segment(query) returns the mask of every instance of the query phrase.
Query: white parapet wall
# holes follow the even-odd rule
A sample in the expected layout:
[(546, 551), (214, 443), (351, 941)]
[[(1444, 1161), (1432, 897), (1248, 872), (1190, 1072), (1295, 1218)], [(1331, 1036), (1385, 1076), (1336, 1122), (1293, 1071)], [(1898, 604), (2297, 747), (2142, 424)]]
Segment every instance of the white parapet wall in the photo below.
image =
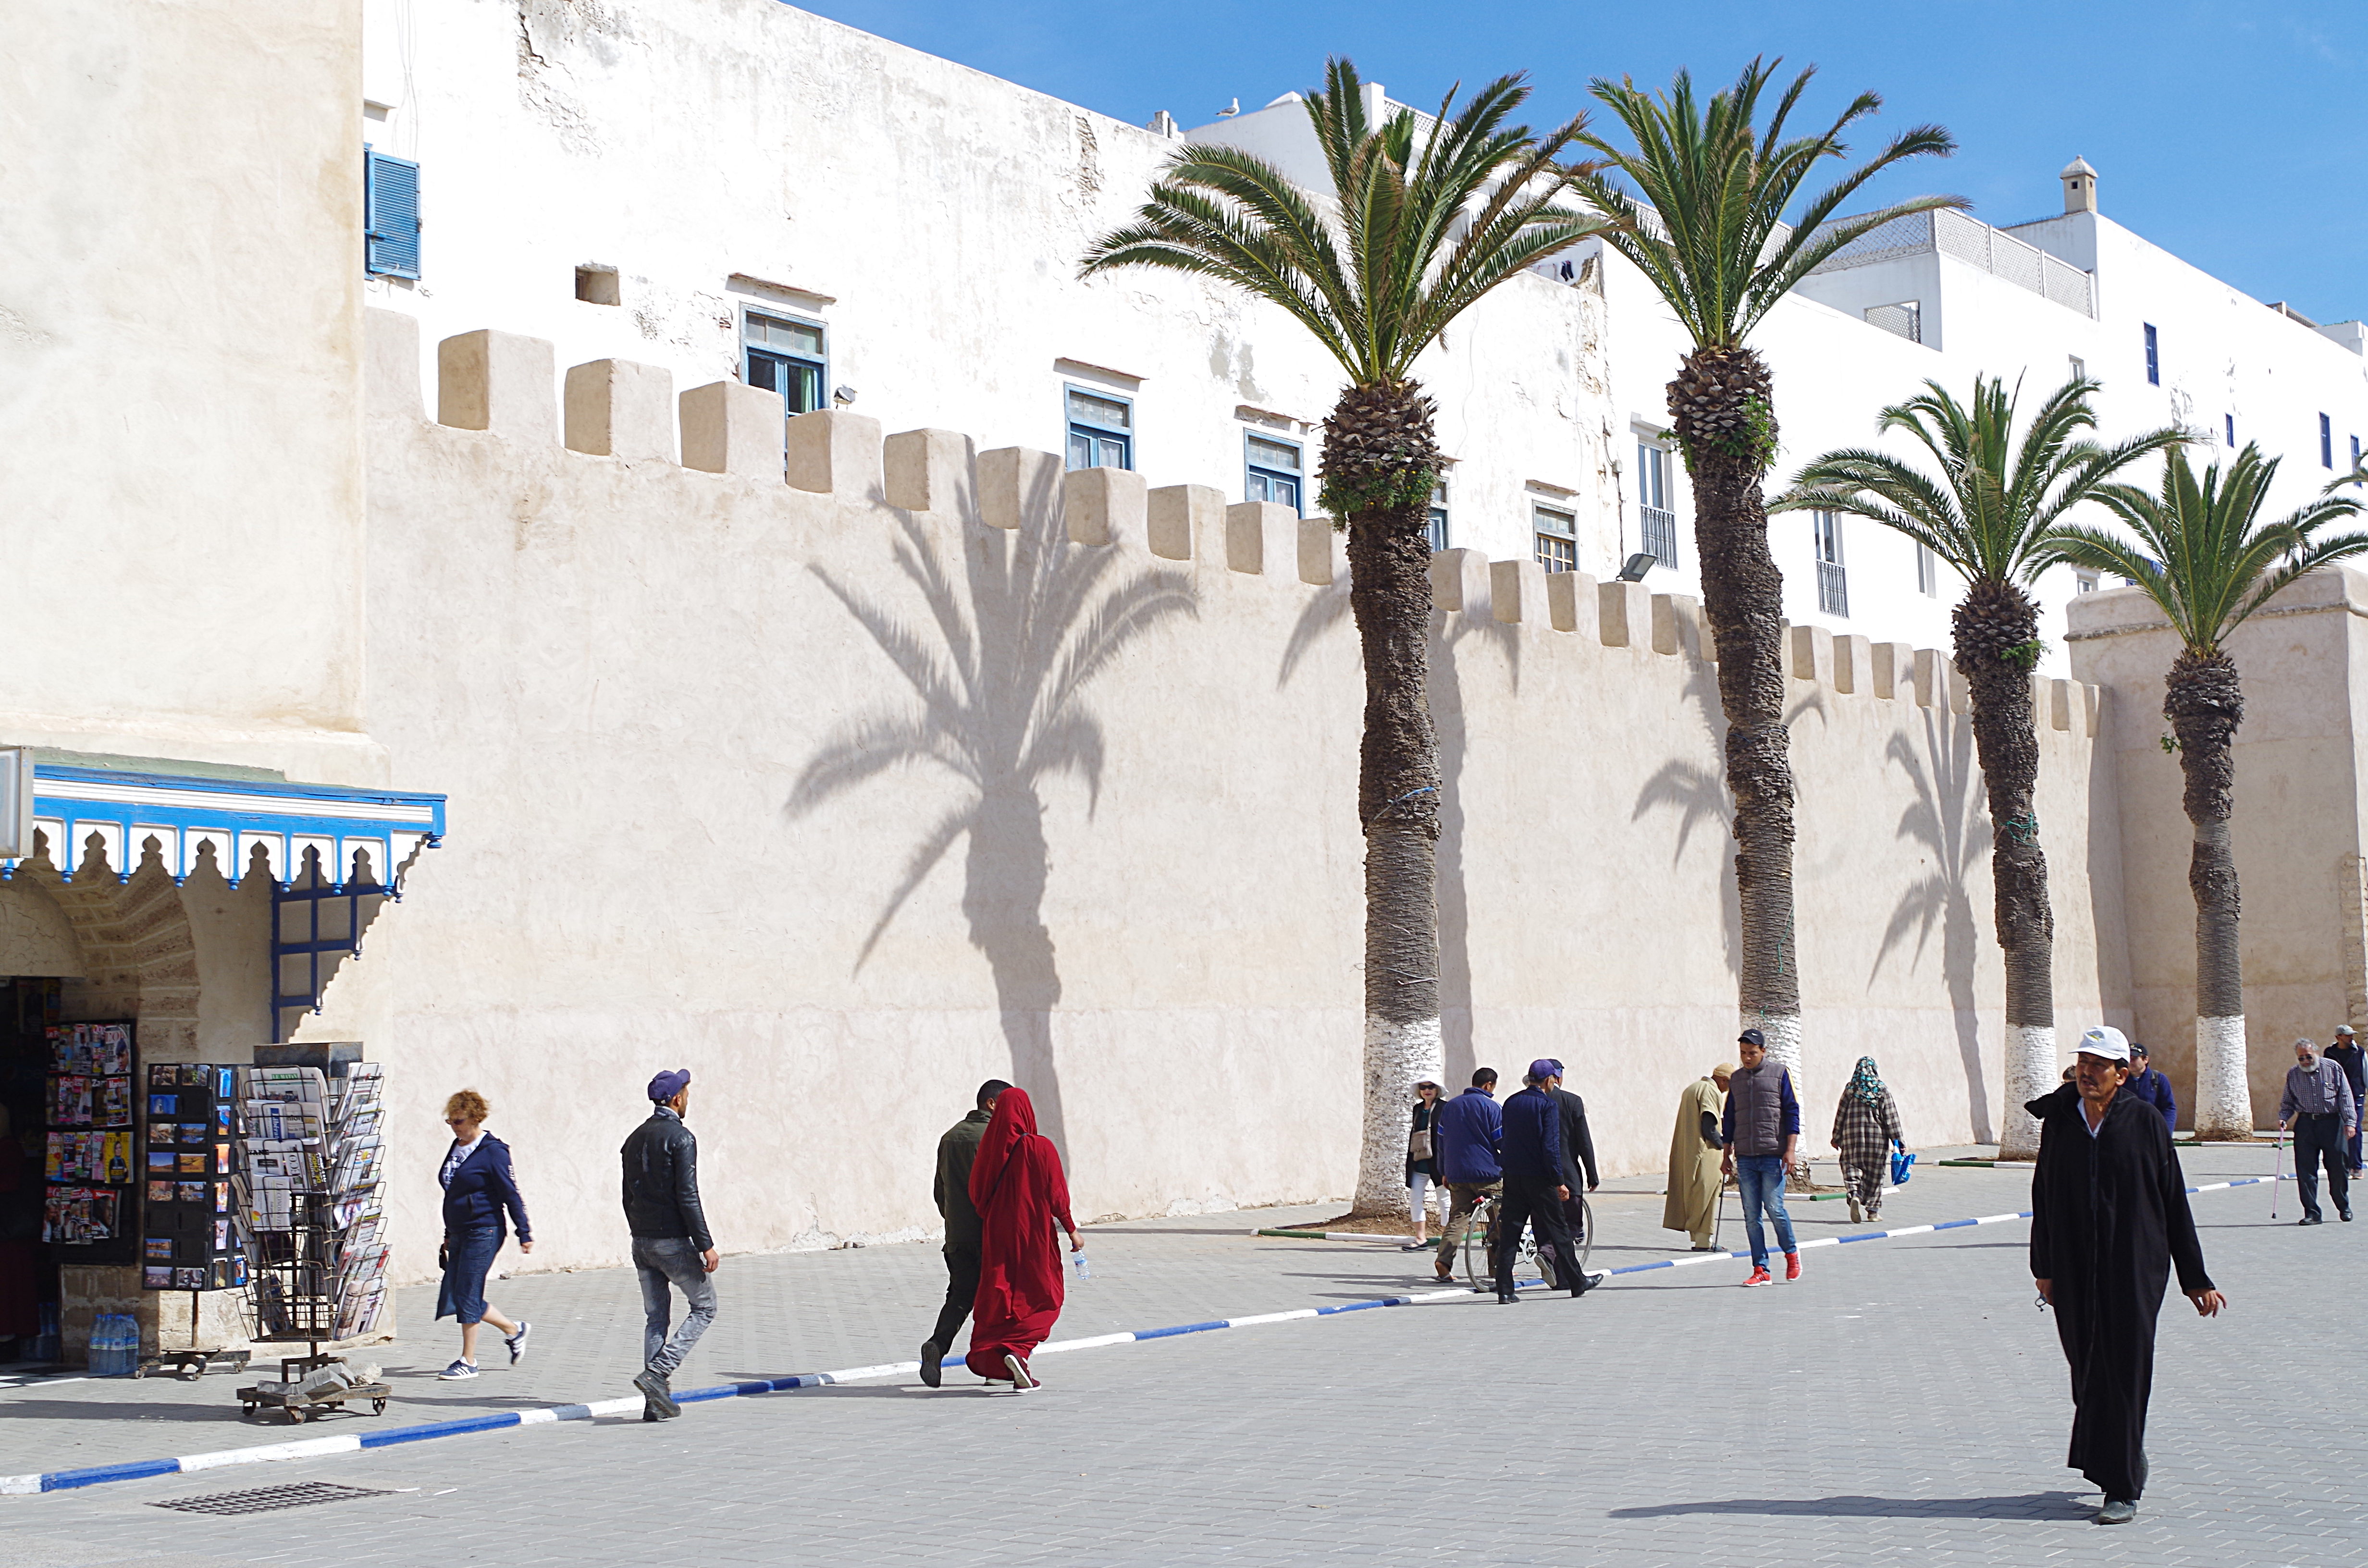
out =
[[(568, 374), (567, 411), (527, 405), (553, 375), (534, 342), (489, 333), (439, 358), (449, 384), (423, 400), (408, 319), (379, 314), (370, 437), (370, 720), (398, 774), (450, 793), (447, 845), (413, 869), (404, 909), (340, 974), (310, 1032), (370, 1040), (392, 1082), (400, 1273), (432, 1265), (441, 1098), (464, 1085), (490, 1096), (536, 1221), (535, 1268), (621, 1259), (615, 1160), (654, 1071), (689, 1066), (709, 1213), (731, 1251), (927, 1233), (933, 1142), (989, 1075), (1029, 1086), (1067, 1159), (1081, 1215), (1157, 1213), (1342, 1195), (1354, 1176), (1360, 1116), (1361, 848), (1354, 805), (1361, 685), (1343, 558), (1327, 526), (1192, 485), (1064, 470), (1056, 457), (834, 413), (750, 425), (742, 387), (670, 389), (619, 364)], [(1433, 698), (1447, 790), (1439, 863), (1445, 1073), (1563, 1059), (1611, 1171), (1656, 1167), (1680, 1089), (1733, 1051), (1736, 933), (1709, 631), (1694, 601), (1452, 550), (1437, 558)], [(1933, 653), (1796, 628), (1789, 706), (1800, 792), (1801, 1084), (1813, 1153), (1855, 1059), (1879, 1061), (1916, 1143), (1987, 1136), (2002, 1113), (2001, 979), (1988, 927), (1987, 829), (1969, 727)], [(2058, 1006), (2066, 1017), (2127, 1017), (2118, 917), (2095, 914), (2089, 879), (2118, 879), (2115, 810), (2089, 689), (2040, 682), (2041, 811), (2055, 875)], [(483, 429), (427, 422), (427, 406), (484, 412)]]

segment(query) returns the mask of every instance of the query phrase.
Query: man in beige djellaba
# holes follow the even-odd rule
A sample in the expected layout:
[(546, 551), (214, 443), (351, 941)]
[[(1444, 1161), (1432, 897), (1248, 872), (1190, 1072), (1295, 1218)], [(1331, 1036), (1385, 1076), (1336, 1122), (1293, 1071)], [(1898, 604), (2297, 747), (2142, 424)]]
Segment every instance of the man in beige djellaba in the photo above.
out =
[(1709, 1075), (1689, 1085), (1680, 1097), (1671, 1144), (1663, 1228), (1690, 1233), (1693, 1251), (1710, 1251), (1722, 1184), (1719, 1127), (1723, 1100), (1735, 1067), (1723, 1062)]

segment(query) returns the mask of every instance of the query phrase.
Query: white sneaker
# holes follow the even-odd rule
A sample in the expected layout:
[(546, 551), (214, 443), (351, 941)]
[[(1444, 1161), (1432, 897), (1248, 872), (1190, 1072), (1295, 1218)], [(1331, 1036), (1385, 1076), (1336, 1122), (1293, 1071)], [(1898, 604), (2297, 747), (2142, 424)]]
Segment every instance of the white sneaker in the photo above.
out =
[(531, 1331), (531, 1323), (520, 1320), (516, 1335), (507, 1336), (504, 1341), (508, 1350), (510, 1363), (514, 1366), (521, 1360), (526, 1351), (528, 1338)]
[(464, 1359), (456, 1359), (438, 1374), (438, 1381), (463, 1381), (478, 1377), (481, 1373), (475, 1365)]
[(1042, 1386), (1027, 1365), (1016, 1356), (1008, 1354), (1004, 1358), (1005, 1365), (1011, 1375), (1016, 1392), (1023, 1392), (1032, 1391)]

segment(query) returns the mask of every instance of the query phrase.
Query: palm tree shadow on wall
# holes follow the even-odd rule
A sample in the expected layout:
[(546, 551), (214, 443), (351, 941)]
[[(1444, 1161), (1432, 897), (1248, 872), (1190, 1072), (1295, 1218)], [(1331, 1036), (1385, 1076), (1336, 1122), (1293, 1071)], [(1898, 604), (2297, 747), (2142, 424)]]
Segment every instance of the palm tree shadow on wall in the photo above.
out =
[[(1470, 749), (1460, 659), (1471, 645), (1493, 645), (1504, 653), (1512, 692), (1519, 693), (1520, 642), (1516, 626), (1472, 614), (1433, 610), (1429, 695), (1437, 740), (1441, 794), (1439, 840), (1436, 851), (1436, 902), (1440, 951), (1440, 995), (1443, 1081), (1452, 1094), (1477, 1065), (1474, 1017), (1469, 896), (1464, 858), (1466, 819), (1461, 798), (1462, 773)], [(1276, 683), (1281, 691), (1318, 639), (1351, 619), (1348, 585), (1339, 582), (1314, 597), (1303, 611), (1288, 642)]]
[(1919, 964), (1937, 924), (1941, 930), (1941, 954), (1975, 1139), (1983, 1142), (1996, 1137), (1981, 1052), (1975, 972), (1978, 935), (1969, 874), (1989, 850), (1990, 832), (1982, 805), (1982, 779), (1975, 756), (1972, 726), (1943, 708), (1924, 710), (1922, 740), (1896, 733), (1886, 747), (1886, 759), (1906, 772), (1916, 795), (1903, 813), (1895, 837), (1920, 845), (1933, 868), (1902, 892), (1869, 971), (1869, 989), (1893, 950), (1913, 935), (1916, 943), (1910, 969)]
[[(1701, 723), (1708, 762), (1679, 756), (1664, 764), (1642, 787), (1632, 809), (1632, 824), (1656, 811), (1675, 812), (1678, 822), (1669, 863), (1673, 869), (1681, 863), (1697, 830), (1707, 827), (1722, 845), (1732, 841), (1732, 804), (1722, 765), (1726, 723), (1717, 686), (1717, 665), (1712, 660), (1689, 654), (1684, 700)], [(1740, 978), (1742, 960), (1741, 909), (1734, 857), (1730, 853), (1721, 857), (1720, 898), (1725, 958), (1729, 976)]]
[(967, 495), (960, 510), (961, 579), (950, 574), (942, 542), (909, 514), (901, 515), (891, 557), (927, 606), (928, 630), (908, 622), (819, 566), (808, 567), (878, 645), (918, 700), (918, 709), (885, 706), (843, 722), (806, 763), (782, 811), (791, 821), (886, 773), (921, 764), (942, 769), (960, 784), (960, 797), (919, 835), (853, 963), (860, 971), (905, 903), (958, 841), (966, 841), (962, 905), (971, 943), (989, 962), (1013, 1080), (1030, 1090), (1046, 1134), (1066, 1148), (1060, 1074), (1049, 1023), (1063, 993), (1054, 941), (1042, 913), (1050, 870), (1042, 785), (1065, 774), (1087, 786), (1089, 819), (1098, 810), (1105, 748), (1103, 722), (1085, 701), (1087, 687), (1142, 634), (1172, 619), (1198, 617), (1190, 576), (1178, 570), (1150, 567), (1112, 584), (1122, 559), (1119, 549), (1071, 542), (1060, 502), (1060, 475), (1047, 466), (1024, 497), (1018, 529), (985, 526)]

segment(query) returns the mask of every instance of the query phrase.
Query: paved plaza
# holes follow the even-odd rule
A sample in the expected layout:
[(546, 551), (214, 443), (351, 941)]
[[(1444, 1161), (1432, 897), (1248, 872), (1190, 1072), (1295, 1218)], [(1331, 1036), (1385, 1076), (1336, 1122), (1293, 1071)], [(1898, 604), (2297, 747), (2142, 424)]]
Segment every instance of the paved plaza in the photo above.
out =
[[(2232, 1307), (2205, 1324), (2175, 1297), (2165, 1311), (2149, 1445), (2154, 1476), (2137, 1524), (2111, 1531), (2087, 1522), (2098, 1498), (2061, 1465), (2069, 1410), (2051, 1320), (2032, 1304), (2020, 1221), (1808, 1252), (1802, 1283), (1748, 1292), (1733, 1262), (1623, 1277), (1580, 1302), (1533, 1294), (1510, 1310), (1477, 1297), (1048, 1355), (1039, 1394), (988, 1393), (960, 1371), (937, 1393), (898, 1378), (697, 1405), (669, 1425), (620, 1419), (541, 1426), (357, 1453), (0, 1499), (0, 1565), (349, 1563), (1287, 1563), (1306, 1561), (1566, 1564), (2123, 1562), (2320, 1565), (2368, 1559), (2351, 1308), (2368, 1281), (2368, 1223), (2297, 1230), (2290, 1185), (2272, 1224), (2264, 1187), (2195, 1198), (2209, 1262)], [(1384, 1245), (1250, 1238), (1251, 1227), (1324, 1217), (1338, 1205), (1107, 1225), (1089, 1233), (1095, 1278), (1073, 1285), (1056, 1341), (1427, 1290), (1427, 1264)], [(933, 1248), (905, 1246), (726, 1259), (720, 1323), (677, 1381), (685, 1387), (910, 1358), (942, 1285)], [(401, 1300), (405, 1338), (382, 1356), (399, 1394), (384, 1423), (618, 1397), (638, 1358), (638, 1304), (629, 1272), (601, 1271), (502, 1282), (493, 1300), (538, 1324), (529, 1361), (459, 1386), (433, 1381), (454, 1337), (419, 1290)], [(291, 1430), (241, 1422), (227, 1374), (197, 1383), (63, 1381), (0, 1392), (0, 1475), (183, 1454), (367, 1428), (366, 1415)], [(1891, 1227), (2020, 1210), (2027, 1176), (1930, 1165), (1883, 1216)], [(161, 1510), (152, 1502), (310, 1480), (385, 1490), (391, 1494), (230, 1519)], [(1600, 1193), (1600, 1267), (1671, 1256), (1650, 1177)], [(2191, 1154), (2192, 1181), (2264, 1172), (2266, 1149)], [(1850, 1233), (1842, 1203), (1795, 1203), (1804, 1238)]]

